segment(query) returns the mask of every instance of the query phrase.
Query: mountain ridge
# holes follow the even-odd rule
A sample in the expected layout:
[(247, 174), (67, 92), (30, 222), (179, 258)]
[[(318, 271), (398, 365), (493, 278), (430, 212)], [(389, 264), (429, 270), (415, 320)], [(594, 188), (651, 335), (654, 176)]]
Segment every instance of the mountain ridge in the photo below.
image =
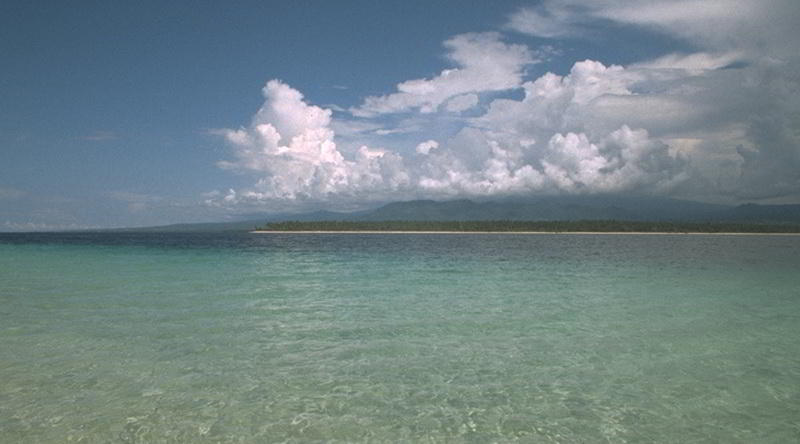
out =
[(392, 202), (370, 210), (349, 212), (313, 211), (315, 212), (249, 215), (247, 219), (229, 222), (187, 223), (148, 227), (114, 229), (110, 231), (150, 231), (177, 232), (248, 231), (270, 222), (293, 221), (321, 221), (325, 220), (348, 221), (485, 221), (490, 220), (535, 221), (614, 220), (627, 221), (711, 222), (800, 224), (800, 205), (763, 205), (751, 203), (733, 206), (665, 198), (629, 196), (548, 196), (531, 198), (511, 198), (482, 201), (459, 199), (440, 201), (426, 199)]

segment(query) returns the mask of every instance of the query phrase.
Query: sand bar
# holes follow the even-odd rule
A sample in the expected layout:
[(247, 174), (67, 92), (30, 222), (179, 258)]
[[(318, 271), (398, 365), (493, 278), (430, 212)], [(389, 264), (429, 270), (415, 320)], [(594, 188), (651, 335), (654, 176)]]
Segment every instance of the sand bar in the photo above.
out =
[(383, 230), (364, 230), (320, 231), (304, 230), (300, 231), (268, 230), (254, 230), (249, 233), (264, 234), (444, 234), (495, 234), (518, 235), (550, 235), (554, 234), (585, 235), (703, 235), (748, 236), (796, 236), (800, 234), (789, 232), (784, 233), (780, 232), (613, 232), (567, 231), (405, 231)]

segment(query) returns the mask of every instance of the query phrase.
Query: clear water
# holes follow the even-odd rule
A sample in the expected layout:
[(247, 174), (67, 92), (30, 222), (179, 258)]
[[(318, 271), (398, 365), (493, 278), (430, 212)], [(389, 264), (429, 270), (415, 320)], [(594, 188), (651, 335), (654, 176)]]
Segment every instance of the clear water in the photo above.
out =
[(800, 441), (800, 236), (564, 235), (377, 235), (1, 234), (0, 239), (0, 441), (18, 443), (77, 442), (479, 442), (657, 442), (784, 443)]

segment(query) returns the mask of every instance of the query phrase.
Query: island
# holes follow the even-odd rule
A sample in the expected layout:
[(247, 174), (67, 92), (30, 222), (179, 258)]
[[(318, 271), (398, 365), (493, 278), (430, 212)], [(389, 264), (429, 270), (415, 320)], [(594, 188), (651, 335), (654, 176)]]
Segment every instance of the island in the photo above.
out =
[(258, 228), (253, 232), (270, 233), (324, 232), (397, 233), (404, 232), (417, 233), (648, 233), (768, 234), (800, 234), (800, 224), (735, 223), (719, 222), (639, 221), (605, 220), (533, 221), (499, 220), (454, 221), (404, 221), (400, 220), (378, 221), (329, 221), (291, 221), (271, 222), (264, 226)]

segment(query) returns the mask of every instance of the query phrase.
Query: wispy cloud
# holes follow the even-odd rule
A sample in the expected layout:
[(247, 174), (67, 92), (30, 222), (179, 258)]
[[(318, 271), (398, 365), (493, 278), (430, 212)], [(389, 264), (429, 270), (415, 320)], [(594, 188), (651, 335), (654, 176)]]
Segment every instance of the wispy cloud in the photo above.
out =
[(635, 2), (624, 0), (601, 0), (589, 2), (581, 0), (544, 0), (535, 6), (520, 8), (509, 17), (505, 28), (529, 35), (548, 38), (578, 37), (585, 36), (594, 31), (605, 21), (648, 29), (682, 39), (702, 48), (716, 52), (743, 51), (755, 56), (762, 55), (765, 50), (775, 55), (791, 56), (796, 53), (798, 34), (794, 31), (800, 18), (800, 3), (794, 0), (765, 0), (761, 1), (741, 0), (643, 0)]
[(150, 194), (145, 194), (126, 191), (111, 191), (104, 194), (114, 200), (120, 201), (128, 204), (128, 211), (132, 213), (139, 213), (152, 208), (153, 206), (166, 200), (161, 196)]
[[(534, 52), (523, 45), (504, 43), (499, 32), (460, 34), (444, 42), (448, 58), (456, 67), (445, 70), (433, 78), (408, 80), (397, 85), (397, 92), (382, 96), (367, 97), (361, 105), (351, 110), (354, 115), (361, 117), (373, 117), (377, 115), (406, 112), (414, 110), (424, 113), (431, 113), (436, 111), (440, 105), (455, 97), (467, 95), (471, 98), (476, 93), (491, 91), (502, 91), (517, 87), (522, 83), (524, 68), (537, 61)], [(456, 108), (463, 111), (467, 100), (460, 99)], [(477, 102), (470, 99), (470, 103)]]
[(117, 140), (119, 137), (117, 133), (112, 131), (100, 130), (96, 130), (81, 138), (84, 140), (89, 141), (104, 141)]
[(14, 200), (19, 199), (23, 197), (27, 194), (26, 192), (18, 189), (5, 187), (0, 187), (0, 200)]
[(549, 1), (545, 0), (534, 7), (523, 7), (510, 16), (506, 28), (521, 33), (544, 38), (559, 38), (579, 36), (585, 33), (585, 24), (591, 19), (584, 6), (573, 1)]
[(20, 222), (5, 220), (0, 226), (0, 232), (4, 231), (9, 232), (27, 232), (50, 231), (75, 230), (97, 229), (100, 226), (94, 225), (71, 223), (60, 224), (56, 223), (45, 223), (29, 221)]

